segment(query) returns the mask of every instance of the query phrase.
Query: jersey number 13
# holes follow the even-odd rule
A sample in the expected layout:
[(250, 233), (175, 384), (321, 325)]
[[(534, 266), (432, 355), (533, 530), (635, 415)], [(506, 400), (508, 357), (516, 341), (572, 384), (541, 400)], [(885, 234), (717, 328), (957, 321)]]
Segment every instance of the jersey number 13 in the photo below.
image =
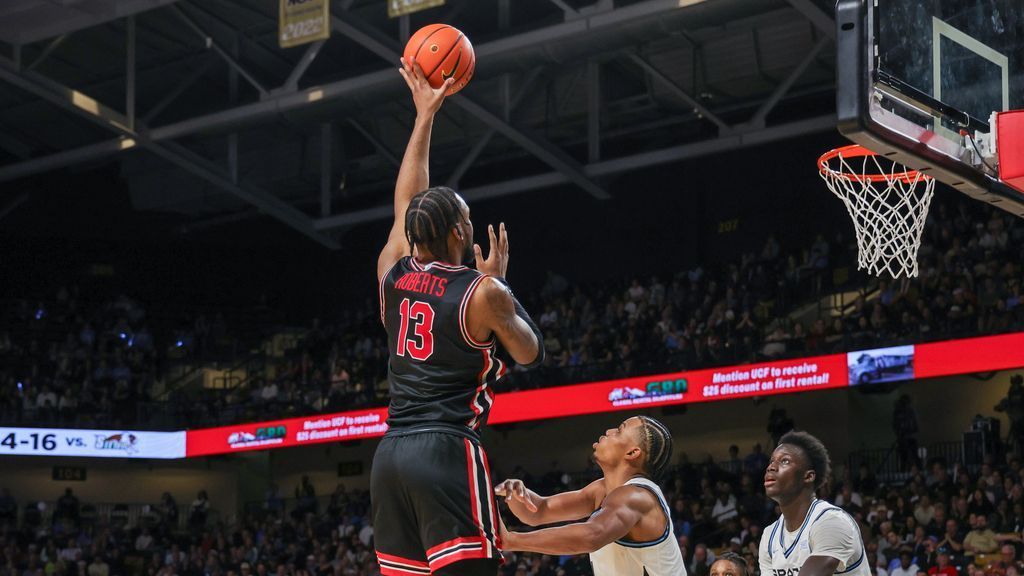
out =
[[(399, 310), (401, 318), (396, 352), (398, 356), (408, 356), (417, 361), (426, 361), (432, 354), (434, 346), (432, 330), (435, 313), (430, 304), (420, 301), (411, 301), (406, 297), (401, 303)], [(412, 324), (412, 331), (411, 338), (409, 332), (410, 324)]]

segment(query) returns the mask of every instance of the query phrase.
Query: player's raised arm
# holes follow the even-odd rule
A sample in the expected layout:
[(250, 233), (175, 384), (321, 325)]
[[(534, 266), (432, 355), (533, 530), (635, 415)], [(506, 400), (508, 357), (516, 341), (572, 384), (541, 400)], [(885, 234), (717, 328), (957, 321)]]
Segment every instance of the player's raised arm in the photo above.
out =
[(387, 243), (379, 255), (377, 270), (378, 280), (401, 258), (410, 254), (410, 248), (406, 239), (405, 228), (405, 217), (411, 198), (429, 186), (429, 149), (432, 125), (434, 117), (445, 97), (445, 92), (451, 85), (453, 80), (449, 79), (439, 88), (435, 89), (430, 86), (419, 65), (413, 62), (407, 62), (403, 57), (402, 66), (399, 71), (411, 91), (417, 114), (412, 132), (405, 152), (396, 183), (394, 200), (395, 218)]
[(495, 486), (495, 495), (505, 498), (510, 510), (519, 520), (528, 525), (534, 526), (581, 519), (586, 517), (594, 511), (604, 496), (604, 479), (597, 480), (582, 489), (546, 497), (537, 494), (526, 487), (522, 480), (508, 479)]
[(534, 552), (555, 555), (569, 555), (590, 553), (626, 536), (633, 527), (637, 525), (650, 508), (658, 505), (649, 491), (633, 486), (623, 486), (612, 491), (603, 502), (600, 510), (584, 522), (529, 532), (508, 532), (502, 524), (502, 539), (504, 551), (519, 551)]
[(470, 330), (482, 340), (487, 340), (493, 333), (516, 362), (527, 367), (539, 365), (544, 359), (543, 339), (539, 329), (512, 293), (506, 280), (509, 250), (508, 236), (504, 223), (500, 223), (497, 235), (493, 226), (488, 226), (490, 247), (487, 259), (483, 259), (480, 245), (474, 245), (474, 249), (478, 270), (491, 277), (483, 281), (470, 303), (469, 312)]

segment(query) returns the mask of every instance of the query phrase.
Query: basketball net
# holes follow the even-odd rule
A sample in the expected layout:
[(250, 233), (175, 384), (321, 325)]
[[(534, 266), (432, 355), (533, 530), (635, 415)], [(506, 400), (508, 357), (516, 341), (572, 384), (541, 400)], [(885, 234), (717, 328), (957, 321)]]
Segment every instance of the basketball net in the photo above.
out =
[(819, 157), (819, 171), (832, 193), (842, 200), (853, 221), (858, 245), (858, 268), (880, 277), (885, 271), (895, 279), (904, 276), (910, 278), (919, 276), (917, 257), (926, 218), (936, 183), (934, 179), (876, 154), (858, 145), (852, 145), (830, 151)]

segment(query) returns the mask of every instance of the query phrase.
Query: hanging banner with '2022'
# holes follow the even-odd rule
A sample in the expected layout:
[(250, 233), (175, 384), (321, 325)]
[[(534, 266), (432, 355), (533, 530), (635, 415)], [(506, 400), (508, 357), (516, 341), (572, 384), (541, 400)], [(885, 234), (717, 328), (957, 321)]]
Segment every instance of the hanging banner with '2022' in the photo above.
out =
[(445, 0), (388, 0), (388, 15), (391, 19), (418, 11), (434, 7), (445, 5)]
[(280, 4), (279, 17), (279, 45), (283, 48), (292, 47), (328, 38), (330, 34), (329, 0), (279, 0)]

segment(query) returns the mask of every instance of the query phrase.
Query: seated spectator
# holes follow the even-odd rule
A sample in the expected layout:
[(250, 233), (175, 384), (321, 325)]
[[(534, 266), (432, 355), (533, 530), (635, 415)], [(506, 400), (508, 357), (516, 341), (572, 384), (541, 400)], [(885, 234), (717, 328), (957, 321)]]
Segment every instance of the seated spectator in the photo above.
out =
[(54, 420), (58, 404), (58, 396), (51, 390), (49, 386), (44, 385), (36, 398), (35, 406), (37, 417), (42, 421), (46, 422)]
[(928, 576), (959, 576), (957, 569), (951, 563), (949, 548), (942, 547), (938, 549), (936, 559), (936, 565), (928, 569)]
[(694, 549), (692, 560), (690, 564), (687, 568), (687, 576), (710, 576), (710, 567), (713, 563), (715, 559), (714, 553), (703, 543), (698, 543)]
[(739, 454), (739, 448), (735, 445), (731, 445), (728, 450), (729, 454), (729, 458), (721, 463), (721, 468), (726, 472), (734, 476), (738, 477), (742, 471), (742, 463), (738, 456)]
[(747, 455), (744, 459), (744, 468), (746, 473), (756, 477), (762, 477), (768, 464), (768, 456), (764, 453), (761, 443), (754, 444), (752, 453)]
[(150, 533), (148, 528), (143, 528), (141, 532), (135, 541), (134, 546), (135, 550), (139, 552), (148, 552), (152, 548), (154, 541), (152, 536)]
[(899, 551), (899, 564), (889, 572), (889, 576), (918, 576), (919, 568), (913, 561), (913, 552), (908, 548), (904, 548)]
[(848, 511), (852, 509), (859, 509), (863, 507), (863, 497), (857, 492), (853, 491), (848, 484), (844, 484), (839, 494), (836, 498), (834, 504)]
[(959, 536), (959, 529), (957, 521), (951, 518), (946, 520), (946, 530), (939, 540), (938, 545), (940, 548), (945, 547), (949, 549), (952, 554), (961, 554), (965, 549), (963, 542)]
[(97, 555), (88, 566), (87, 571), (87, 576), (110, 576), (110, 567), (105, 560), (104, 555)]
[(986, 554), (994, 552), (998, 549), (998, 544), (995, 533), (989, 528), (986, 516), (971, 514), (970, 519), (972, 529), (966, 536), (963, 541), (963, 546), (965, 553), (969, 555)]
[(986, 576), (1007, 576), (1008, 570), (1013, 569), (1019, 574), (1024, 570), (1024, 566), (1017, 558), (1017, 549), (1011, 544), (1003, 544), (1000, 548), (1000, 559), (988, 565), (985, 571)]
[(931, 523), (935, 513), (935, 508), (932, 504), (929, 494), (923, 494), (914, 509), (914, 517), (919, 525), (927, 527)]
[(735, 496), (731, 492), (731, 487), (728, 483), (723, 481), (718, 483), (718, 496), (712, 509), (712, 518), (716, 524), (721, 525), (728, 521), (737, 517), (738, 515)]

